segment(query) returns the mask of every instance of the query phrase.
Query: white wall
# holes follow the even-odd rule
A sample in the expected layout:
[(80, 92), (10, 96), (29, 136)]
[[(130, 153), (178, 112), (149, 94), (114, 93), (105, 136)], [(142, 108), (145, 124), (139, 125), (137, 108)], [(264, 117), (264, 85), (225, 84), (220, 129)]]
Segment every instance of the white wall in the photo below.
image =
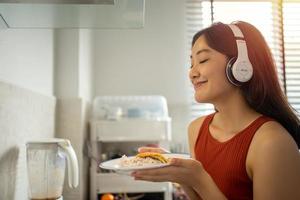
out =
[[(111, 30), (101, 29), (96, 31), (82, 30), (78, 31), (70, 30), (58, 33), (63, 40), (54, 43), (54, 31), (45, 29), (0, 29), (0, 79), (44, 94), (52, 95), (54, 91), (54, 76), (53, 68), (55, 59), (61, 71), (66, 71), (60, 81), (64, 81), (66, 85), (59, 85), (56, 90), (60, 88), (66, 97), (69, 92), (73, 98), (75, 93), (79, 96), (86, 96), (90, 99), (93, 94), (91, 90), (94, 85), (94, 94), (98, 95), (155, 94), (165, 95), (169, 104), (188, 104), (188, 83), (187, 76), (188, 72), (185, 61), (184, 20), (184, 0), (153, 0), (146, 1), (145, 24), (144, 29), (115, 29)], [(96, 46), (95, 57), (88, 58), (92, 51), (93, 41)], [(91, 68), (95, 60), (95, 73)], [(67, 82), (68, 78), (73, 80), (75, 76), (78, 79)], [(94, 74), (95, 81), (93, 82), (91, 74)], [(53, 47), (60, 43), (59, 49)], [(89, 70), (82, 70), (85, 65)], [(97, 38), (93, 40), (93, 32)], [(70, 55), (71, 59), (63, 58)], [(83, 74), (80, 79), (78, 73)], [(53, 55), (56, 50), (60, 52)]]
[(2, 181), (0, 185), (0, 199), (20, 199), (24, 200), (27, 199), (27, 182), (25, 145), (28, 140), (35, 140), (45, 137), (54, 137), (54, 127), (55, 105), (56, 101), (53, 95), (53, 30), (21, 29), (0, 29), (0, 120), (0, 135), (2, 139), (0, 141), (0, 178)]
[(188, 81), (187, 77), (188, 73), (188, 69), (185, 65), (185, 54), (184, 25), (184, 15), (185, 1), (181, 0), (153, 0), (146, 1), (145, 16), (145, 26), (143, 29), (129, 30), (115, 29), (117, 30), (100, 30), (96, 31), (96, 44), (95, 95), (120, 95), (135, 94), (146, 95), (157, 94), (164, 95), (167, 99), (169, 104), (187, 104), (188, 98)]
[[(184, 0), (150, 0), (146, 2), (145, 25), (143, 29), (131, 29), (97, 30), (93, 31), (87, 30), (44, 30), (0, 29), (0, 79), (33, 91), (50, 96), (56, 93), (58, 97), (66, 98), (70, 97), (90, 99), (93, 95), (92, 88), (95, 95), (147, 95), (156, 94), (165, 96), (169, 104), (170, 114), (173, 120), (173, 133), (174, 141), (181, 142), (186, 140), (186, 127), (188, 123), (188, 70), (185, 64), (186, 57), (185, 53), (186, 45), (184, 30)], [(29, 111), (32, 115), (31, 126), (17, 125), (27, 131), (17, 143), (8, 141), (5, 150), (9, 150), (16, 145), (24, 144), (25, 140), (30, 138), (33, 131), (36, 137), (54, 136), (54, 113), (55, 99), (50, 99), (49, 115), (41, 109), (34, 113), (27, 110), (44, 108), (43, 103), (49, 103), (42, 97), (40, 105), (29, 99), (22, 105), (22, 115), (14, 114), (20, 117), (19, 123), (25, 123), (24, 119)], [(19, 138), (22, 133), (14, 129), (13, 133), (3, 130), (0, 135), (7, 139), (12, 137)], [(0, 128), (5, 129), (15, 128), (15, 117), (5, 118), (11, 122), (2, 122), (6, 125), (1, 125)], [(15, 196), (20, 197), (25, 190), (25, 184)], [(18, 98), (24, 98), (13, 95), (12, 98), (17, 101), (6, 101), (18, 104)], [(1, 163), (6, 163), (6, 157), (1, 156)], [(40, 131), (49, 126), (47, 133)], [(26, 183), (24, 179), (19, 183)], [(38, 115), (42, 113), (43, 119)], [(43, 120), (46, 124), (40, 123)], [(29, 108), (25, 103), (29, 103)], [(69, 115), (70, 119), (74, 116)], [(14, 105), (10, 106), (12, 110)], [(1, 112), (5, 114), (10, 112)]]
[(93, 97), (93, 78), (94, 56), (95, 52), (94, 45), (94, 31), (87, 29), (59, 29), (55, 30), (54, 37), (55, 54), (54, 83), (54, 93), (57, 98), (83, 98), (86, 100), (91, 101)]
[(95, 52), (95, 42), (94, 31), (85, 29), (81, 29), (79, 33), (80, 38), (79, 45), (79, 77), (79, 96), (88, 101), (91, 102), (92, 99), (94, 95), (93, 93), (94, 91), (94, 68), (95, 56), (94, 58)]
[(79, 172), (80, 180), (79, 185), (75, 190), (64, 186), (64, 199), (69, 200), (74, 199), (79, 200), (83, 200), (87, 199), (88, 183), (88, 158), (83, 154), (86, 140), (88, 134), (87, 123), (89, 119), (89, 114), (90, 102), (93, 96), (92, 92), (93, 84), (94, 42), (93, 31), (86, 29), (61, 29), (59, 30), (55, 30), (54, 38), (55, 48), (55, 89), (54, 93), (57, 98), (56, 117), (56, 136), (69, 139), (74, 147), (79, 163)]
[(78, 52), (79, 44), (78, 45), (79, 38), (79, 34), (78, 30), (74, 29), (63, 29), (59, 30), (55, 30), (54, 35), (55, 58), (54, 77), (54, 93), (57, 98), (65, 98), (78, 97), (79, 93), (78, 91), (79, 83), (78, 79), (79, 73), (78, 68), (78, 64), (79, 50)]
[(53, 30), (23, 29), (0, 29), (0, 80), (10, 83), (44, 94), (52, 96), (53, 94)]
[(95, 63), (95, 95), (162, 95), (166, 97), (169, 107), (169, 112), (172, 119), (172, 134), (174, 143), (180, 143), (180, 147), (174, 147), (180, 151), (186, 151), (187, 147), (187, 128), (189, 121), (189, 91), (188, 68), (186, 64), (188, 54), (186, 53), (187, 45), (185, 30), (185, 0), (150, 0), (146, 1), (145, 16), (145, 26), (143, 29), (129, 30), (120, 29), (110, 30), (97, 30), (95, 33), (96, 40)]

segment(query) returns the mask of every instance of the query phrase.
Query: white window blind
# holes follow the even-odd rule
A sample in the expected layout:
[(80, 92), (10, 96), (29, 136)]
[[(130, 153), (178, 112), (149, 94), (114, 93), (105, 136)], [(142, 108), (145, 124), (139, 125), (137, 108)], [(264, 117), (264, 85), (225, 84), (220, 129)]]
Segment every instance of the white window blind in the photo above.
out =
[(286, 70), (285, 68), (286, 80), (286, 90), (288, 99), (294, 109), (298, 110), (298, 118), (300, 111), (300, 11), (300, 2), (291, 1), (293, 2), (284, 2), (283, 5), (284, 39)]
[[(262, 1), (258, 0), (254, 1), (238, 1), (230, 0), (232, 1), (221, 0), (207, 1), (203, 0), (196, 6), (200, 9), (199, 13), (203, 16), (198, 18), (202, 20), (201, 27), (203, 28), (209, 26), (213, 22), (217, 22), (230, 23), (237, 20), (245, 21), (250, 23), (257, 27), (263, 34), (273, 54), (278, 70), (278, 75), (281, 82), (283, 91), (285, 82), (284, 77), (283, 63), (284, 61), (282, 51), (283, 53), (282, 37), (281, 4), (274, 1)], [(205, 104), (200, 104), (192, 100), (191, 107), (191, 117), (194, 118), (210, 113), (214, 111), (213, 106)], [(298, 104), (300, 108), (300, 90), (298, 94), (294, 93), (292, 94), (299, 97)], [(187, 16), (192, 22), (192, 17), (187, 12)], [(191, 97), (194, 92), (191, 87)], [(300, 68), (299, 66), (298, 71), (300, 76)], [(187, 27), (192, 26), (190, 22)], [(298, 84), (300, 84), (300, 79), (298, 79)], [(297, 19), (293, 22), (296, 23)], [(196, 33), (199, 29), (193, 33)]]
[[(200, 0), (186, 0), (186, 34), (187, 46), (186, 51), (188, 55), (190, 55), (192, 38), (195, 33), (207, 26), (210, 22), (211, 16), (210, 17), (210, 12), (206, 12), (211, 8), (206, 4), (202, 4), (204, 3)], [(193, 119), (197, 117), (199, 117), (199, 115), (205, 115), (211, 113), (213, 110), (213, 106), (209, 104), (200, 104), (195, 101), (194, 96), (194, 90), (192, 84), (190, 84), (189, 92), (190, 96), (190, 108), (191, 118)], [(190, 67), (191, 63), (190, 64), (190, 60), (187, 60), (187, 66)], [(204, 9), (203, 6), (207, 6)], [(187, 59), (189, 59), (189, 56), (187, 56)]]

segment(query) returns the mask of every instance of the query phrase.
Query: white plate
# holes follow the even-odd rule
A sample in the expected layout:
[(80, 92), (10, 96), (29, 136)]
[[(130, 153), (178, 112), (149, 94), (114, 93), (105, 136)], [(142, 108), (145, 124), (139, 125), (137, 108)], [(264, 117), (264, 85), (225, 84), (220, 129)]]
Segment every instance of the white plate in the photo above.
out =
[[(122, 171), (127, 172), (142, 169), (148, 169), (164, 167), (170, 164), (149, 164), (141, 166), (125, 167), (120, 165), (121, 158), (116, 158), (118, 159), (115, 159), (103, 162), (99, 165), (100, 167), (101, 168), (109, 170), (113, 170), (119, 172), (117, 171)], [(181, 158), (186, 159), (191, 157), (187, 154), (162, 154), (167, 158)], [(129, 159), (133, 158), (135, 156), (130, 156)]]

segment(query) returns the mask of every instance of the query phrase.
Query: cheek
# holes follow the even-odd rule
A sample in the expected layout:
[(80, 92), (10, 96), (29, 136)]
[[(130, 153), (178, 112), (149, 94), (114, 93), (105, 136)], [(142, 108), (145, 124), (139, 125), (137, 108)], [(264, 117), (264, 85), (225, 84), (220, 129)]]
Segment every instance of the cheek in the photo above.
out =
[(206, 72), (209, 79), (210, 83), (216, 86), (221, 86), (225, 85), (230, 84), (226, 76), (225, 67), (217, 66), (219, 67), (214, 66), (207, 70), (207, 72)]
[(211, 81), (214, 86), (219, 87), (217, 86), (221, 87), (229, 85), (231, 85), (231, 84), (228, 79), (225, 72), (218, 72), (218, 73), (216, 72), (213, 77), (212, 81)]
[(209, 93), (213, 96), (217, 96), (227, 92), (227, 91), (232, 89), (232, 87), (234, 87), (228, 80), (226, 76), (226, 75), (225, 71), (221, 70), (216, 70), (210, 74), (209, 79), (208, 89)]
[(229, 81), (226, 76), (225, 71), (224, 73), (220, 72), (222, 73), (215, 74), (215, 76), (210, 82), (209, 88), (212, 93), (218, 94), (223, 93), (229, 90), (233, 87), (234, 87)]

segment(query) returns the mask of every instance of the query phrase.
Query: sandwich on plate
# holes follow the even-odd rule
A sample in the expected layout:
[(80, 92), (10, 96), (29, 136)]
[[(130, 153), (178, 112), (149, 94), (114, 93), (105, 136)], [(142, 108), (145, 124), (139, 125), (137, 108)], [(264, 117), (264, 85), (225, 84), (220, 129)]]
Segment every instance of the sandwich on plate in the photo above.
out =
[(142, 152), (144, 153), (140, 153), (133, 157), (127, 157), (126, 155), (122, 156), (121, 160), (120, 161), (120, 165), (123, 167), (136, 167), (154, 165), (165, 164), (169, 163), (169, 161), (170, 159), (165, 157), (163, 154), (154, 152)]

